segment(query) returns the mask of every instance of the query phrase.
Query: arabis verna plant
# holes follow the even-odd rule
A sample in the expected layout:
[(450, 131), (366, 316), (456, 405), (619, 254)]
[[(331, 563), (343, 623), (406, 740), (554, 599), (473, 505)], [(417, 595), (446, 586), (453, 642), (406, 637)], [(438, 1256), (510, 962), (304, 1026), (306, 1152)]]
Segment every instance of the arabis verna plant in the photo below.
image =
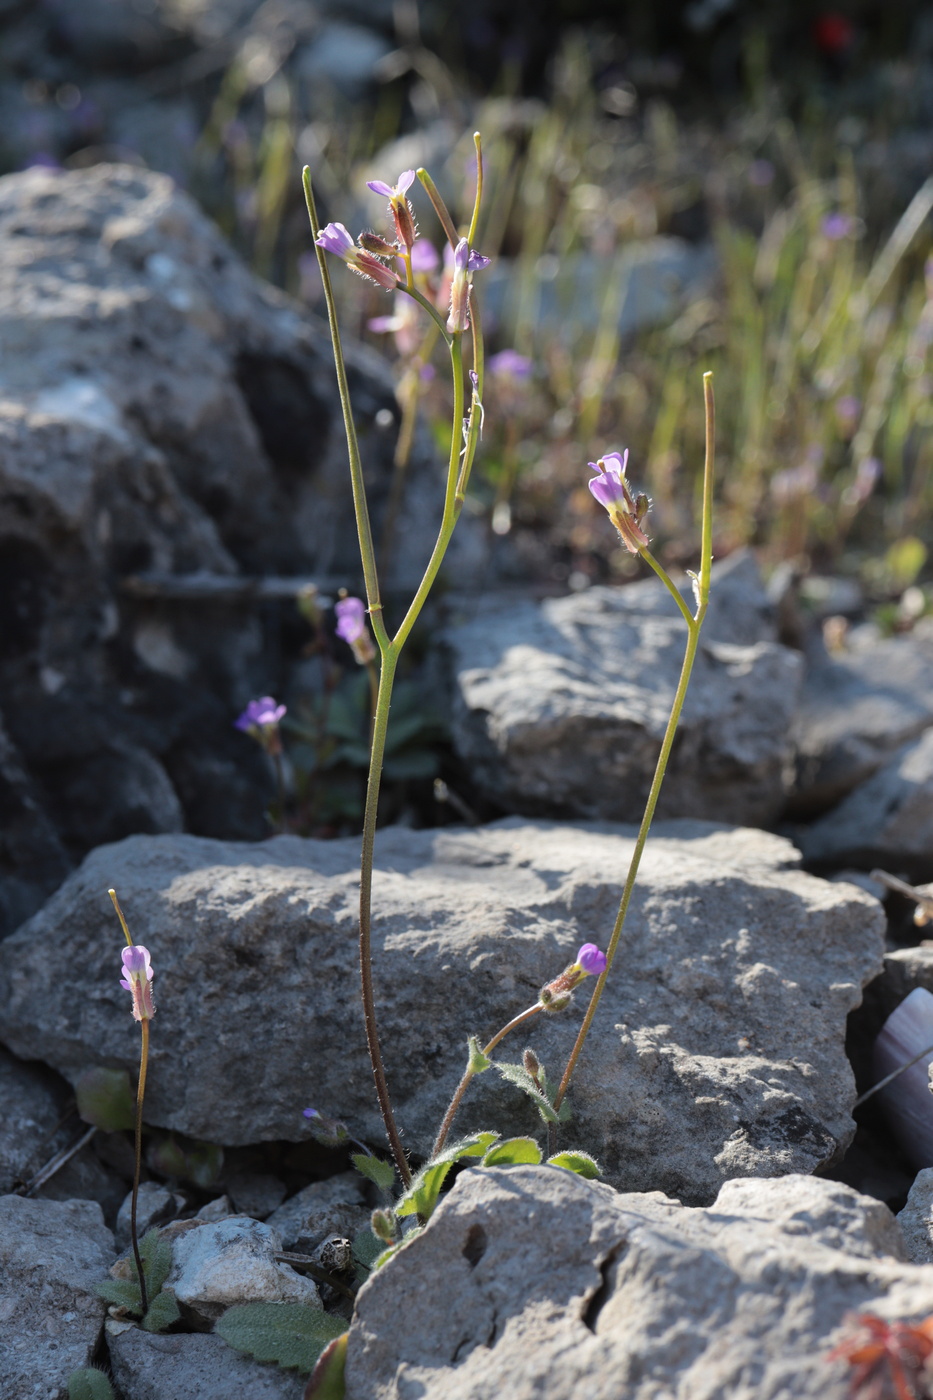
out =
[[(467, 1065), (438, 1130), (431, 1159), (414, 1180), (396, 1126), (379, 1040), (371, 963), (372, 886), (375, 825), (391, 697), (399, 657), (435, 581), (463, 506), (483, 421), (484, 346), (475, 279), (490, 263), (476, 247), (483, 190), (482, 147), (476, 134), (476, 191), (469, 225), (459, 228), (426, 170), (404, 171), (393, 185), (374, 179), (368, 187), (388, 201), (389, 238), (372, 229), (354, 239), (342, 223), (319, 224), (309, 170), (304, 171), (304, 189), (325, 292), (344, 421), (366, 599), (345, 598), (337, 604), (338, 634), (350, 644), (359, 663), (378, 667), (360, 873), (359, 944), (364, 1023), (379, 1103), (403, 1193), (393, 1212), (383, 1212), (376, 1235), (384, 1243), (394, 1238), (394, 1219), (412, 1214), (425, 1221), (437, 1201), (442, 1182), (454, 1161), (471, 1159), (484, 1164), (541, 1161), (541, 1151), (531, 1138), (500, 1142), (496, 1133), (481, 1133), (448, 1148), (445, 1141), (464, 1094), (475, 1076), (493, 1067), (533, 1099), (554, 1143), (558, 1126), (568, 1118), (566, 1093), (618, 948), (622, 927), (678, 724), (708, 602), (712, 553), (713, 407), (711, 375), (704, 376), (707, 435), (700, 567), (694, 578), (695, 610), (691, 608), (650, 549), (648, 496), (631, 488), (627, 476), (628, 452), (610, 451), (591, 464), (590, 491), (606, 510), (626, 550), (643, 558), (671, 592), (688, 628), (684, 662), (614, 928), (605, 953), (590, 942), (579, 948), (576, 959), (543, 986), (536, 1001), (505, 1024), (483, 1047), (477, 1037), (469, 1037)], [(359, 448), (351, 408), (327, 254), (405, 300), (424, 318), (429, 345), (443, 339), (449, 354), (453, 407), (444, 499), (434, 544), (421, 581), (400, 623), (391, 628), (385, 619)], [(506, 1035), (535, 1016), (563, 1012), (586, 981), (594, 983), (590, 1003), (561, 1080), (552, 1084), (536, 1054), (529, 1047), (518, 1064), (493, 1063), (490, 1056)], [(446, 242), (444, 274), (436, 288), (431, 281), (437, 254), (420, 236), (407, 195), (417, 180), (432, 204)], [(358, 1153), (354, 1163), (385, 1191), (394, 1177), (390, 1165)], [(570, 1152), (548, 1159), (591, 1176), (598, 1170), (587, 1154)], [(384, 329), (404, 327), (409, 351), (419, 343), (412, 314), (395, 312)], [(501, 370), (526, 375), (530, 366), (512, 351), (512, 361)], [(329, 1122), (313, 1111), (313, 1132)]]

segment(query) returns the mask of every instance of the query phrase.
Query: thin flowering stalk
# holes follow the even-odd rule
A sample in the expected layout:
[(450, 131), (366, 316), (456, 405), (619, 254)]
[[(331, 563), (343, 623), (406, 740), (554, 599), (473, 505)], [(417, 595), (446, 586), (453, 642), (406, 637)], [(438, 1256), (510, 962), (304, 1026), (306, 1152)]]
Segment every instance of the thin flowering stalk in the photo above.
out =
[[(494, 1036), (481, 1052), (482, 1058), (487, 1058), (502, 1040), (513, 1030), (541, 1011), (552, 1013), (563, 1009), (569, 1002), (573, 989), (588, 976), (598, 976), (606, 967), (606, 957), (595, 944), (585, 944), (579, 949), (576, 961), (568, 966), (558, 977), (543, 987), (536, 1002), (513, 1018)], [(432, 1149), (432, 1158), (436, 1157), (443, 1147), (463, 1097), (477, 1071), (471, 1058), (444, 1116)]]
[(133, 1017), (140, 1022), (141, 1036), (141, 1050), (136, 1102), (135, 1145), (135, 1157), (130, 1220), (132, 1245), (140, 1291), (141, 1314), (144, 1318), (148, 1310), (148, 1296), (145, 1274), (138, 1244), (137, 1223), (138, 1196), (141, 1172), (142, 1119), (149, 1049), (149, 1022), (155, 1012), (149, 984), (153, 975), (148, 951), (140, 945), (134, 944), (115, 891), (112, 887), (108, 892), (127, 942), (122, 958), (124, 974), (120, 985), (133, 994)]
[[(464, 380), (461, 327), (448, 332), (439, 313), (415, 287), (398, 286), (427, 310), (443, 334), (450, 353), (453, 388), (453, 417), (445, 499), (438, 534), (424, 576), (395, 635), (390, 638), (383, 620), (376, 564), (357, 439), (352, 414), (331, 283), (325, 261), (309, 169), (303, 171), (303, 185), (325, 292), (350, 462), (351, 476), (369, 614), (381, 661), (374, 715), (361, 850), (359, 944), (361, 987), (366, 1034), (378, 1100), (391, 1150), (404, 1186), (410, 1185), (411, 1174), (394, 1117), (379, 1043), (372, 972), (372, 888), (376, 821), (392, 691), (400, 653), (421, 611), (436, 578), (461, 511), (465, 486), (478, 439), (479, 419), (474, 400), (464, 426)], [(430, 179), (421, 170), (417, 173), (438, 211), (447, 234), (457, 243), (456, 231)], [(471, 327), (475, 360), (482, 364), (481, 335), (476, 322)]]
[(606, 953), (606, 967), (597, 980), (554, 1101), (555, 1109), (559, 1107), (565, 1095), (597, 1010), (618, 948), (643, 853), (653, 818), (682, 711), (698, 646), (701, 626), (708, 607), (712, 558), (712, 502), (715, 444), (715, 417), (712, 372), (703, 375), (706, 424), (706, 433), (700, 569), (695, 581), (696, 613), (691, 615), (674, 583), (644, 545), (636, 550), (654, 569), (678, 602), (687, 622), (688, 636), (684, 659), (660, 753), (622, 894), (619, 908)]

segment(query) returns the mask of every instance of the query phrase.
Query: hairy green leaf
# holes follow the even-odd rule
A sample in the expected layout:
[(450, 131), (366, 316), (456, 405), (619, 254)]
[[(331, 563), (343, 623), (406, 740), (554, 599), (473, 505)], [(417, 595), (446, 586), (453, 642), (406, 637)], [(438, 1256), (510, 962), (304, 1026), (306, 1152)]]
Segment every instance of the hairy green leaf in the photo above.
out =
[(453, 1164), (453, 1160), (441, 1158), (423, 1168), (414, 1178), (410, 1187), (401, 1198), (396, 1207), (396, 1214), (401, 1217), (416, 1214), (426, 1220), (430, 1217), (435, 1208), (444, 1182)]
[(557, 1124), (566, 1122), (570, 1116), (570, 1109), (565, 1099), (559, 1109), (555, 1109), (551, 1100), (553, 1096), (551, 1085), (545, 1080), (549, 1094), (545, 1094), (522, 1064), (495, 1062), (495, 1067), (500, 1074), (525, 1092), (535, 1103), (544, 1122)]
[(491, 1067), (492, 1061), (484, 1054), (479, 1045), (478, 1037), (470, 1036), (468, 1040), (468, 1066), (471, 1072), (475, 1074), (481, 1073)]
[(595, 1159), (585, 1152), (572, 1150), (559, 1153), (547, 1159), (549, 1165), (565, 1168), (578, 1174), (587, 1179), (598, 1179), (601, 1175), (601, 1171)]
[(169, 1289), (162, 1289), (152, 1301), (142, 1322), (142, 1326), (147, 1332), (157, 1333), (165, 1330), (180, 1318), (181, 1314), (173, 1291)]
[(354, 1153), (351, 1157), (353, 1164), (362, 1175), (375, 1183), (380, 1190), (386, 1192), (391, 1191), (395, 1183), (396, 1177), (395, 1167), (391, 1162), (363, 1153)]
[(252, 1303), (234, 1306), (226, 1311), (215, 1325), (214, 1330), (231, 1346), (261, 1361), (273, 1362), (284, 1368), (310, 1373), (326, 1344), (346, 1332), (347, 1322), (304, 1303)]
[(68, 1400), (114, 1400), (114, 1393), (110, 1380), (104, 1372), (96, 1368), (83, 1368), (72, 1373), (68, 1381)]
[(138, 1282), (134, 1279), (104, 1279), (96, 1287), (96, 1294), (112, 1305), (126, 1308), (137, 1315), (141, 1309), (141, 1300)]
[[(172, 1247), (169, 1241), (161, 1238), (159, 1229), (155, 1227), (147, 1232), (140, 1244), (139, 1248), (147, 1283), (148, 1295), (153, 1298), (161, 1289), (171, 1269), (172, 1261)], [(131, 1267), (135, 1277), (135, 1259), (131, 1259)]]
[(344, 1400), (345, 1392), (345, 1366), (347, 1346), (349, 1333), (345, 1331), (342, 1335), (329, 1342), (319, 1357), (305, 1390), (303, 1400)]
[(106, 1132), (114, 1132), (132, 1129), (135, 1123), (135, 1097), (130, 1085), (129, 1075), (126, 1070), (101, 1068), (89, 1069), (81, 1075), (75, 1085), (78, 1113), (83, 1120)]
[(385, 1242), (377, 1237), (373, 1231), (367, 1227), (356, 1234), (353, 1241), (352, 1248), (353, 1255), (356, 1265), (356, 1277), (359, 1282), (363, 1282), (369, 1275), (376, 1261), (386, 1247)]
[(432, 1163), (448, 1162), (452, 1163), (460, 1160), (472, 1158), (482, 1158), (494, 1142), (498, 1141), (498, 1133), (487, 1131), (465, 1137), (444, 1149), (432, 1159)]
[(527, 1137), (516, 1137), (499, 1143), (487, 1152), (482, 1161), (482, 1166), (496, 1166), (520, 1164), (539, 1164), (542, 1159), (541, 1149), (534, 1139)]

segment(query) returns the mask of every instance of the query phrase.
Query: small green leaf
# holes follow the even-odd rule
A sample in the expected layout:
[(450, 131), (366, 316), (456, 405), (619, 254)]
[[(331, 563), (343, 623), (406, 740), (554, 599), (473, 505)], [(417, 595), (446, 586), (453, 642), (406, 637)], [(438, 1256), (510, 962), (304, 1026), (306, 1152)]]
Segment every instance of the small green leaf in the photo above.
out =
[(97, 1368), (83, 1368), (72, 1373), (68, 1381), (68, 1400), (114, 1400), (114, 1392), (110, 1381), (106, 1374)]
[(487, 1131), (465, 1137), (444, 1149), (431, 1159), (432, 1163), (447, 1162), (451, 1163), (470, 1158), (482, 1158), (488, 1150), (499, 1138), (499, 1134)]
[(351, 1156), (352, 1163), (362, 1175), (375, 1183), (380, 1190), (386, 1192), (391, 1191), (395, 1185), (396, 1175), (395, 1167), (391, 1162), (363, 1153), (356, 1153)]
[(601, 1172), (595, 1159), (587, 1153), (580, 1151), (566, 1151), (557, 1154), (547, 1159), (549, 1165), (565, 1168), (578, 1174), (587, 1179), (597, 1179), (601, 1176)]
[(539, 1164), (542, 1159), (541, 1149), (534, 1139), (527, 1137), (518, 1137), (506, 1140), (491, 1148), (483, 1157), (482, 1166), (495, 1166), (525, 1164)]
[(108, 1303), (119, 1307), (123, 1307), (136, 1314), (141, 1311), (141, 1301), (138, 1283), (135, 1279), (103, 1279), (96, 1287), (95, 1292)]
[(345, 1364), (349, 1333), (345, 1331), (342, 1335), (329, 1342), (320, 1355), (304, 1392), (303, 1400), (344, 1400), (345, 1392)]
[(439, 1159), (423, 1168), (415, 1177), (410, 1187), (401, 1198), (396, 1207), (396, 1214), (401, 1217), (416, 1214), (427, 1220), (434, 1211), (443, 1184), (453, 1164), (452, 1160)]
[(82, 1073), (75, 1086), (78, 1113), (83, 1120), (106, 1132), (116, 1132), (134, 1128), (135, 1122), (135, 1099), (126, 1070), (95, 1068)]
[(363, 1282), (369, 1275), (376, 1261), (386, 1247), (385, 1242), (378, 1238), (372, 1230), (368, 1227), (355, 1234), (352, 1246), (352, 1251), (356, 1266), (356, 1277), (359, 1282)]
[(565, 1099), (558, 1110), (554, 1108), (550, 1096), (553, 1087), (545, 1080), (548, 1094), (544, 1093), (522, 1064), (495, 1062), (495, 1068), (507, 1079), (525, 1092), (535, 1103), (544, 1122), (559, 1124), (566, 1122), (570, 1116), (570, 1107)]
[(484, 1054), (479, 1045), (478, 1038), (471, 1035), (468, 1039), (468, 1066), (470, 1071), (475, 1074), (481, 1073), (491, 1067), (492, 1061)]
[(211, 1143), (203, 1142), (194, 1142), (186, 1152), (185, 1178), (203, 1189), (207, 1189), (217, 1181), (223, 1168), (224, 1160), (223, 1148)]
[(229, 1308), (217, 1322), (214, 1329), (229, 1345), (261, 1361), (273, 1362), (282, 1367), (310, 1373), (327, 1343), (346, 1332), (346, 1319), (336, 1317), (302, 1303), (250, 1303)]
[(187, 1165), (185, 1152), (172, 1136), (154, 1134), (147, 1145), (146, 1154), (147, 1164), (161, 1176), (182, 1178), (185, 1174)]
[(163, 1289), (153, 1298), (141, 1326), (148, 1332), (157, 1333), (165, 1330), (180, 1318), (181, 1314), (173, 1291), (169, 1289)]
[[(154, 1227), (146, 1233), (140, 1244), (140, 1253), (146, 1278), (149, 1296), (153, 1297), (160, 1292), (171, 1269), (172, 1261), (172, 1247), (170, 1242), (162, 1238), (158, 1228)], [(135, 1259), (131, 1259), (131, 1267), (135, 1276)]]

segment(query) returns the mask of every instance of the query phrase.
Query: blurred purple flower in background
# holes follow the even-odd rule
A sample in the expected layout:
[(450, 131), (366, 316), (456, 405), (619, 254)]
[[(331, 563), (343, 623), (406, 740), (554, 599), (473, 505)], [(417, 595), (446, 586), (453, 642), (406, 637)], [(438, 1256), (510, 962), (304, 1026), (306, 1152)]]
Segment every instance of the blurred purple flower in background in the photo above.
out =
[(365, 630), (365, 619), (366, 609), (362, 600), (355, 597), (347, 597), (335, 603), (335, 610), (338, 620), (336, 629), (337, 635), (350, 645), (359, 639)]
[(257, 700), (250, 701), (246, 708), (234, 723), (237, 728), (248, 733), (252, 728), (257, 727), (261, 728), (278, 724), (287, 711), (285, 704), (277, 705), (273, 698), (268, 696)]
[(492, 355), (487, 362), (488, 372), (495, 377), (518, 379), (525, 379), (529, 377), (533, 368), (531, 359), (509, 348)]
[(849, 215), (841, 211), (836, 211), (824, 217), (821, 227), (822, 234), (831, 241), (838, 241), (847, 237), (855, 232), (856, 224), (854, 219)]

